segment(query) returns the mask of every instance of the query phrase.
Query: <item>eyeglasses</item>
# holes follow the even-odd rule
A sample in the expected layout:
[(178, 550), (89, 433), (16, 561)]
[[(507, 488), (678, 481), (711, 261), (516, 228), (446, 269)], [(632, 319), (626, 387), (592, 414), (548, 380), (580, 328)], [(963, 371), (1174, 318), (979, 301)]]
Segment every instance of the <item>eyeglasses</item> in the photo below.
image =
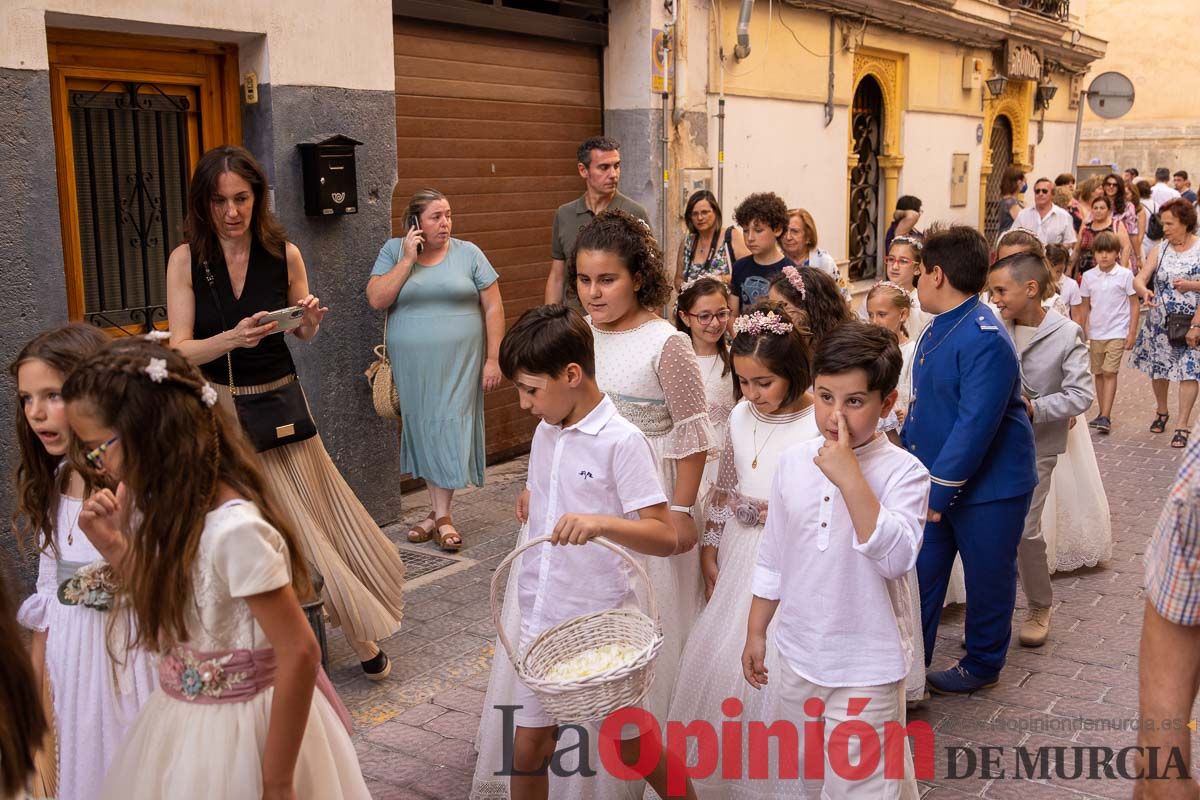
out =
[(687, 312), (682, 312), (687, 316), (692, 317), (698, 321), (700, 325), (706, 327), (716, 321), (723, 323), (727, 323), (733, 313), (727, 308), (717, 312), (702, 312), (699, 314), (694, 314)]
[(889, 266), (895, 265), (908, 266), (915, 263), (913, 259), (905, 257), (889, 256), (891, 255), (885, 257), (885, 264)]
[(109, 447), (118, 441), (119, 436), (115, 436), (94, 449), (86, 453), (84, 457), (88, 464), (94, 469), (98, 470), (103, 469), (103, 464), (102, 457)]
[(1034, 193), (1038, 195), (1046, 194), (1050, 194), (1052, 190), (1045, 188), (1035, 188)]

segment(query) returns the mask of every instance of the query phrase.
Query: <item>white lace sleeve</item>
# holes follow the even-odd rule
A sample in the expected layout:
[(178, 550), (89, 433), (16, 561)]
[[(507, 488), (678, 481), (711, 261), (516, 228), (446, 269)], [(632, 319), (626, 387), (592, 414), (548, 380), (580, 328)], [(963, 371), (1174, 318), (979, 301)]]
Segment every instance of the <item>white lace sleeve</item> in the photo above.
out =
[(734, 514), (732, 499), (735, 495), (738, 484), (731, 433), (727, 430), (717, 477), (704, 501), (706, 522), (701, 541), (702, 545), (719, 547), (725, 524)]
[(709, 419), (703, 379), (691, 344), (685, 336), (681, 334), (669, 337), (663, 347), (659, 361), (657, 374), (673, 424), (664, 455), (670, 459), (680, 459), (699, 452), (705, 452), (716, 446), (714, 433)]

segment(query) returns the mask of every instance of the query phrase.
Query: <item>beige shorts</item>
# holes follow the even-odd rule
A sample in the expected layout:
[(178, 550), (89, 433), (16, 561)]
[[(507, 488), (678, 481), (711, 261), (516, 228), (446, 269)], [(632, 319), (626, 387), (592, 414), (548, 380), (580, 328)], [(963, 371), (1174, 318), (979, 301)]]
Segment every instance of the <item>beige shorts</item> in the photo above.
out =
[(1108, 339), (1106, 340), (1089, 340), (1089, 347), (1092, 374), (1118, 374), (1125, 347), (1125, 339)]

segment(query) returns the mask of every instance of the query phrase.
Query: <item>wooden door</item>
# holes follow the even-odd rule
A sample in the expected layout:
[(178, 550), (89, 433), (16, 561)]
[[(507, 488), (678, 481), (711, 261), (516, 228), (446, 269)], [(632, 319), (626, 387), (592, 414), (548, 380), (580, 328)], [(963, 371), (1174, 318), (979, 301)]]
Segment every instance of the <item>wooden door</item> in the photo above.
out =
[[(405, 228), (402, 216), (409, 197), (420, 188), (434, 188), (446, 194), (452, 207), (455, 237), (477, 243), (498, 271), (509, 326), (528, 308), (541, 304), (550, 261), (551, 229), (555, 208), (580, 196), (584, 188), (576, 168), (576, 148), (584, 139), (602, 132), (601, 56), (598, 47), (513, 34), (397, 19), (394, 26), (397, 118), (398, 182), (393, 198), (393, 233), (399, 236)], [(515, 390), (508, 384), (487, 397), (485, 412), (489, 461), (527, 449), (536, 420), (519, 408)]]
[(52, 102), (65, 273), (70, 318), (86, 320), (117, 333), (138, 333), (150, 326), (165, 327), (165, 268), (170, 251), (181, 242), (190, 174), (201, 153), (218, 144), (241, 143), (236, 48), (232, 45), (54, 29), (48, 33)]

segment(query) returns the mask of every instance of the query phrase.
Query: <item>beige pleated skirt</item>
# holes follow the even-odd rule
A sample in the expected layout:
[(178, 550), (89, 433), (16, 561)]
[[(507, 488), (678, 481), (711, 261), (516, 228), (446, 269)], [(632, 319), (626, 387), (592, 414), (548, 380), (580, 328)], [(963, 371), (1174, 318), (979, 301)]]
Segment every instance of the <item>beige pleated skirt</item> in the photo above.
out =
[[(331, 625), (342, 627), (346, 636), (359, 641), (378, 641), (398, 632), (402, 616), (405, 569), (395, 545), (384, 535), (332, 462), (319, 436), (259, 453), (260, 464), (278, 507), (299, 537), (305, 558), (312, 563), (324, 578), (323, 600)], [(228, 387), (218, 387), (222, 403), (237, 419)], [(250, 391), (261, 387), (245, 387)]]

